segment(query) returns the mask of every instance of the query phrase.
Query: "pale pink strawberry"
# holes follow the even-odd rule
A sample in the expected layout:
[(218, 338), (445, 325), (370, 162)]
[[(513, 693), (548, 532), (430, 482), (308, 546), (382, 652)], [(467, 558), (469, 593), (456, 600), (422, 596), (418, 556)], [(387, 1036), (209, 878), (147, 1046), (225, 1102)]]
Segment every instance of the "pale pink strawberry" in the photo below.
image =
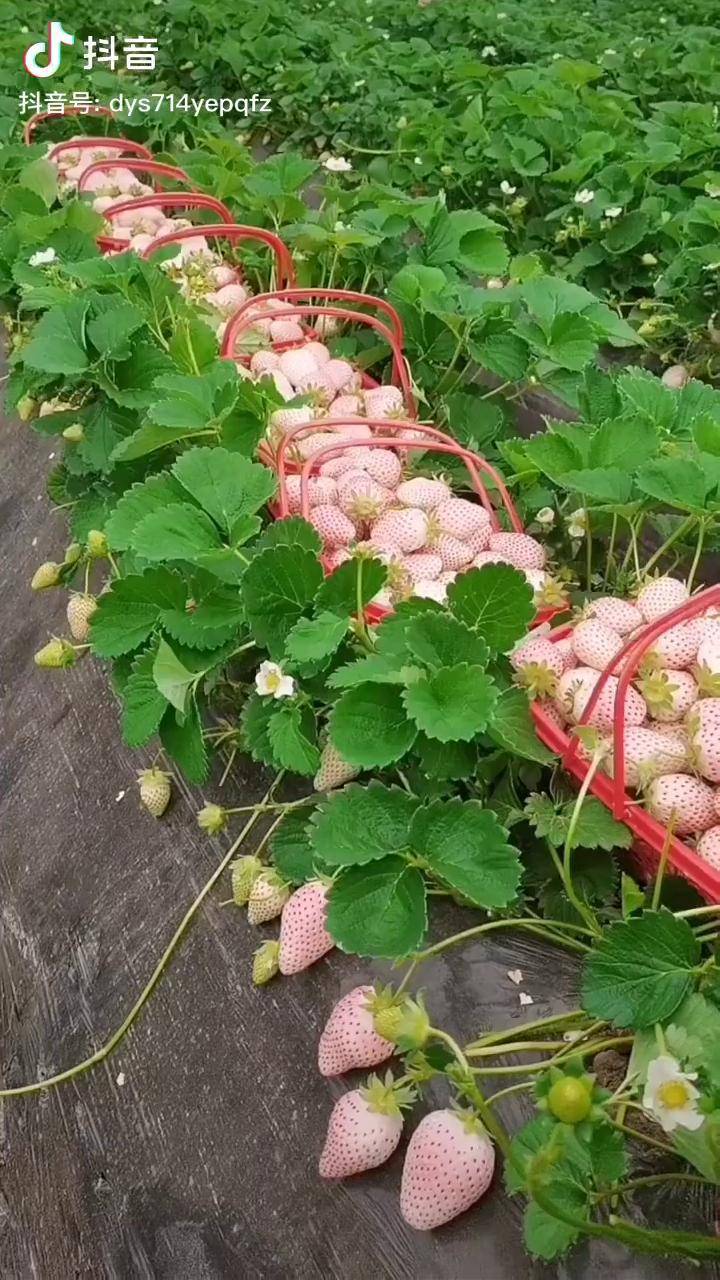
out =
[(714, 800), (715, 810), (718, 817), (720, 820), (720, 790), (716, 789), (714, 795)]
[(424, 580), (433, 580), (438, 578), (442, 570), (443, 566), (441, 557), (435, 553), (421, 551), (403, 557), (400, 563), (402, 568), (408, 575), (413, 585)]
[(483, 550), (476, 555), (473, 561), (474, 567), (481, 568), (486, 565), (499, 564), (505, 564), (514, 567), (508, 559), (500, 553), (487, 550)]
[(545, 699), (542, 706), (542, 711), (545, 718), (549, 720), (557, 728), (564, 731), (567, 723), (567, 718), (560, 712), (555, 704)]
[(153, 237), (147, 233), (138, 233), (132, 235), (129, 242), (129, 247), (137, 253), (143, 253), (153, 242)]
[(293, 447), (298, 456), (306, 460), (313, 457), (326, 448), (336, 443), (336, 439), (331, 433), (319, 431), (300, 438), (295, 441)]
[(711, 782), (720, 783), (720, 697), (710, 697), (699, 701), (692, 706), (687, 718), (687, 724), (693, 763), (699, 773)]
[[(321, 476), (309, 476), (307, 485), (309, 504), (311, 508), (320, 505), (331, 505), (336, 504), (337, 496), (337, 487), (335, 482), (331, 477)], [(286, 477), (286, 490), (290, 514), (299, 514), (302, 508), (302, 479), (300, 475), (292, 474)]]
[(337, 547), (324, 556), (324, 563), (329, 574), (333, 572), (343, 564), (352, 558), (351, 554), (346, 547)]
[(553, 642), (556, 652), (562, 656), (564, 666), (563, 669), (568, 670), (576, 665), (576, 661), (572, 638), (572, 634), (557, 640), (553, 640)]
[(432, 1230), (451, 1220), (468, 1209), (485, 1194), (492, 1181), (495, 1164), (494, 1148), (479, 1120), (472, 1112), (445, 1109), (432, 1112), (425, 1116), (411, 1137), (406, 1153), (402, 1177), (400, 1207), (402, 1217), (412, 1227), (419, 1230)]
[(423, 510), (408, 508), (387, 510), (374, 525), (371, 532), (372, 541), (378, 546), (399, 547), (405, 554), (419, 550), (426, 544), (428, 530), (428, 518)]
[(583, 616), (587, 618), (594, 618), (606, 626), (623, 636), (627, 635), (643, 623), (643, 617), (638, 607), (631, 602), (617, 597), (601, 597), (587, 603), (583, 611)]
[(329, 407), (335, 395), (335, 390), (331, 378), (325, 372), (326, 365), (324, 369), (317, 369), (312, 372), (304, 374), (296, 379), (294, 385), (298, 394), (313, 396), (314, 401), (326, 411)]
[(695, 619), (670, 628), (655, 639), (642, 660), (647, 665), (675, 670), (684, 670), (693, 666), (699, 647), (699, 633)]
[(253, 373), (260, 375), (268, 373), (279, 368), (279, 355), (275, 352), (271, 350), (261, 350), (253, 353), (250, 360), (250, 368)]
[(337, 395), (332, 401), (330, 407), (328, 416), (340, 420), (349, 417), (359, 417), (363, 416), (364, 405), (361, 396), (355, 393)]
[(696, 847), (698, 855), (714, 869), (720, 872), (720, 825), (715, 825), (703, 832), (698, 841)]
[(481, 505), (463, 498), (451, 497), (438, 504), (433, 511), (433, 522), (441, 532), (449, 534), (462, 541), (479, 531), (487, 532), (487, 540), (483, 546), (477, 548), (478, 552), (488, 547), (492, 534), (489, 515)]
[(649, 623), (658, 619), (683, 604), (689, 597), (689, 591), (685, 583), (672, 577), (667, 576), (651, 580), (644, 585), (638, 594), (636, 602), (645, 621)]
[(327, 346), (323, 343), (316, 341), (310, 341), (305, 344), (305, 351), (314, 357), (317, 367), (321, 367), (327, 363), (331, 358), (331, 354)]
[(691, 673), (680, 670), (651, 670), (638, 681), (638, 687), (646, 701), (650, 718), (665, 723), (671, 723), (682, 720), (687, 712), (699, 696), (698, 686)]
[(447, 587), (453, 583), (459, 576), (459, 571), (446, 571), (441, 572), (438, 576), (438, 581)]
[(462, 539), (474, 557), (487, 550), (493, 530), (491, 525), (488, 521), (487, 525), (478, 528), (466, 536)]
[(416, 583), (413, 590), (413, 594), (421, 598), (426, 598), (434, 600), (439, 603), (445, 603), (447, 599), (447, 587), (445, 583), (437, 579), (423, 579)]
[(318, 1067), (320, 1074), (327, 1077), (341, 1075), (351, 1070), (374, 1067), (391, 1057), (395, 1051), (394, 1044), (377, 1034), (374, 1027), (373, 1003), (378, 995), (375, 988), (369, 985), (357, 986), (344, 996), (334, 1007), (321, 1035), (318, 1048)]
[[(688, 747), (681, 737), (662, 733), (654, 728), (638, 726), (625, 728), (624, 737), (624, 785), (630, 789), (647, 786), (650, 781), (665, 774), (685, 772), (688, 768)], [(604, 766), (611, 777), (615, 776), (613, 756), (609, 756), (604, 762)]]
[(247, 299), (248, 293), (244, 286), (239, 283), (234, 283), (223, 286), (207, 298), (212, 298), (212, 304), (228, 316), (240, 307)]
[(517, 675), (517, 682), (528, 689), (532, 697), (552, 695), (556, 690), (559, 677), (563, 675), (565, 667), (564, 660), (553, 642), (542, 636), (536, 636), (526, 641), (510, 655), (510, 662)]
[(295, 891), (283, 908), (280, 929), (279, 970), (284, 975), (290, 975), (308, 968), (335, 946), (334, 940), (327, 931), (325, 922), (327, 905), (326, 888), (319, 880), (308, 882)]
[(623, 647), (624, 642), (619, 633), (595, 619), (588, 619), (578, 623), (573, 632), (573, 646), (576, 657), (580, 664), (602, 672)]
[(398, 501), (405, 506), (419, 508), (425, 511), (431, 511), (441, 503), (452, 497), (451, 489), (443, 480), (423, 477), (416, 477), (405, 481), (398, 486), (397, 493)]
[(397, 454), (388, 448), (370, 448), (365, 451), (362, 465), (364, 470), (376, 480), (388, 488), (395, 490), (400, 482), (402, 474), (402, 463)]
[(650, 783), (645, 796), (647, 810), (666, 828), (672, 822), (673, 833), (680, 836), (709, 829), (716, 821), (713, 790), (707, 783), (683, 773), (664, 774)]
[[(348, 764), (342, 757), (332, 742), (328, 741), (322, 750), (319, 767), (313, 781), (313, 787), (315, 791), (322, 792), (334, 789), (357, 777), (360, 772), (358, 767)], [(351, 558), (345, 552), (345, 559)], [(332, 555), (341, 554), (337, 552)]]
[(357, 390), (359, 383), (359, 377), (357, 372), (349, 362), (342, 359), (332, 358), (324, 364), (323, 369), (336, 392), (349, 392)]
[(500, 552), (518, 569), (543, 569), (547, 558), (545, 549), (537, 540), (526, 534), (501, 532), (492, 534), (489, 545), (489, 550)]
[(329, 458), (321, 463), (319, 469), (320, 474), (330, 476), (337, 480), (342, 475), (352, 471), (358, 470), (357, 463), (345, 453), (332, 458)]
[(714, 696), (720, 693), (720, 634), (711, 633), (701, 640), (696, 655), (696, 663), (692, 670), (702, 692)]
[(375, 388), (368, 389), (363, 392), (363, 397), (365, 412), (368, 417), (381, 419), (402, 413), (404, 408), (403, 394), (399, 388), (389, 385), (385, 385)]
[(296, 393), (292, 385), (286, 377), (281, 373), (279, 369), (274, 369), (270, 371), (270, 376), (275, 387), (278, 392), (285, 401), (294, 400)]
[(238, 278), (237, 272), (231, 267), (225, 264), (221, 264), (212, 268), (209, 274), (216, 288), (221, 288), (226, 285), (231, 284), (236, 282)]
[(304, 336), (304, 332), (300, 323), (295, 319), (285, 319), (271, 320), (269, 324), (269, 333), (273, 342), (283, 343), (288, 342), (294, 342), (302, 340)]
[[(616, 676), (610, 676), (604, 685), (599, 698), (589, 717), (585, 720), (584, 713), (595, 686), (600, 677), (600, 673), (595, 671), (593, 680), (585, 679), (576, 691), (573, 700), (571, 718), (577, 723), (583, 722), (602, 731), (610, 730), (613, 726), (616, 698), (619, 682)], [(634, 688), (629, 687), (626, 692), (623, 717), (626, 727), (638, 726), (643, 724), (647, 716), (647, 707), (641, 695)], [(581, 671), (590, 669), (581, 667), (576, 669)]]
[(294, 386), (298, 387), (301, 379), (305, 376), (317, 373), (318, 365), (314, 356), (307, 346), (300, 346), (282, 352), (279, 357), (279, 368)]
[(470, 564), (473, 555), (467, 544), (448, 534), (442, 533), (432, 540), (432, 548), (440, 556), (443, 569), (450, 571), (457, 571)]
[(696, 620), (701, 644), (707, 641), (714, 641), (716, 646), (720, 646), (720, 616), (716, 613), (708, 610), (706, 614)]
[(311, 510), (309, 520), (320, 536), (326, 548), (331, 549), (349, 545), (356, 536), (356, 528), (353, 522), (339, 507), (332, 504), (323, 504), (315, 507)]
[(403, 1127), (401, 1107), (409, 1104), (414, 1096), (409, 1088), (393, 1089), (392, 1077), (388, 1074), (384, 1083), (374, 1076), (370, 1077), (365, 1087), (345, 1093), (335, 1105), (331, 1115), (326, 1139), (319, 1165), (320, 1177), (331, 1179), (349, 1177), (377, 1167), (389, 1159), (399, 1143)]
[(298, 427), (311, 424), (315, 418), (315, 412), (312, 406), (305, 405), (294, 408), (278, 409), (271, 414), (269, 420), (269, 427), (274, 431), (284, 434)]
[(349, 478), (342, 476), (338, 488), (338, 506), (354, 521), (375, 521), (390, 505), (393, 499), (393, 493), (365, 473), (349, 473)]

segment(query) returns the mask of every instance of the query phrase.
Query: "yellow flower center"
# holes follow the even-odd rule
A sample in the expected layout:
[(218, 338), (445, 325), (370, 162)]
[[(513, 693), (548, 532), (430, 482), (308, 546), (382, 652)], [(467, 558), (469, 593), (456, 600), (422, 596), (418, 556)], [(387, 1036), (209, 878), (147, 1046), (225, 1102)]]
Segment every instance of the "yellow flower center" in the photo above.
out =
[(278, 690), (282, 677), (280, 673), (272, 672), (267, 675), (266, 681), (268, 692), (273, 693)]
[(659, 1098), (664, 1107), (668, 1109), (680, 1109), (688, 1105), (691, 1101), (690, 1093), (685, 1083), (681, 1081), (672, 1081), (661, 1085), (658, 1091)]

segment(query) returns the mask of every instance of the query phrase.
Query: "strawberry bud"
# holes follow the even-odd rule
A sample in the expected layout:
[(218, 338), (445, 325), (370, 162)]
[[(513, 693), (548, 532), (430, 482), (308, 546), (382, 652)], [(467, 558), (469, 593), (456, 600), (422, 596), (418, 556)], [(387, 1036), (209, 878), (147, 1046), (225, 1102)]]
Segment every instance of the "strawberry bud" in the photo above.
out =
[(76, 542), (70, 543), (66, 549), (64, 557), (64, 564), (70, 566), (76, 564), (82, 555), (82, 547), (80, 543)]
[(243, 906), (247, 904), (253, 884), (263, 869), (263, 863), (253, 855), (246, 855), (236, 860), (230, 864), (233, 900), (236, 905)]
[(35, 414), (37, 407), (37, 403), (31, 396), (24, 396), (18, 402), (16, 409), (18, 415), (21, 421), (25, 422), (30, 420)]
[(261, 986), (271, 981), (278, 971), (279, 942), (275, 941), (267, 941), (259, 948), (254, 953), (252, 968), (252, 980), (254, 985)]
[(58, 669), (70, 667), (77, 661), (77, 654), (75, 648), (62, 638), (56, 637), (50, 641), (34, 655), (34, 662), (38, 667), (46, 669)]
[(227, 810), (218, 804), (210, 803), (204, 806), (197, 814), (197, 820), (199, 827), (209, 835), (215, 835), (224, 830), (228, 823), (229, 819), (229, 815)]
[(43, 590), (57, 586), (60, 581), (60, 568), (62, 567), (55, 562), (48, 561), (41, 564), (35, 572), (31, 580), (31, 590), (36, 591)]
[(79, 443), (85, 438), (84, 427), (79, 421), (70, 425), (62, 431), (62, 435), (65, 440), (71, 443)]
[(89, 531), (87, 538), (87, 547), (89, 555), (93, 558), (102, 558), (107, 557), (108, 547), (107, 539), (104, 532), (94, 529)]

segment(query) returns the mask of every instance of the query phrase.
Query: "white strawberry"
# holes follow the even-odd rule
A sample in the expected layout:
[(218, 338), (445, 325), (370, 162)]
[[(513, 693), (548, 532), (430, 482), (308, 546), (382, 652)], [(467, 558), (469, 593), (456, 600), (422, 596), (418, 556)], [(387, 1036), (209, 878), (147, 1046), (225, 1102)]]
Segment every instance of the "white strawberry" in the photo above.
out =
[(666, 827), (671, 824), (675, 835), (684, 835), (709, 829), (716, 823), (713, 789), (705, 782), (682, 773), (664, 775), (654, 780), (647, 789), (645, 800), (646, 806), (653, 817)]
[(335, 389), (330, 376), (325, 372), (326, 366), (322, 369), (316, 369), (297, 378), (294, 383), (297, 393), (304, 395), (311, 395), (315, 402), (327, 410), (335, 394)]
[(488, 547), (492, 533), (489, 515), (481, 505), (462, 498), (452, 497), (438, 504), (433, 511), (433, 522), (440, 532), (446, 533), (462, 541), (466, 540), (475, 534), (482, 533), (485, 537), (484, 545), (477, 546), (476, 553)]
[(237, 273), (231, 266), (224, 264), (212, 267), (209, 274), (216, 288), (221, 288), (229, 284), (235, 283), (238, 279)]
[(438, 578), (443, 568), (441, 557), (435, 553), (421, 551), (403, 557), (400, 563), (402, 568), (408, 575), (413, 585), (424, 580), (433, 580)]
[(311, 424), (315, 418), (315, 412), (312, 406), (305, 405), (294, 408), (278, 409), (271, 414), (269, 420), (269, 427), (273, 430), (283, 434), (298, 427)]
[(434, 600), (439, 603), (445, 603), (447, 599), (447, 585), (438, 579), (423, 579), (415, 584), (413, 594), (421, 598), (426, 598)]
[(416, 477), (399, 484), (397, 491), (397, 500), (405, 506), (419, 508), (425, 511), (432, 511), (441, 503), (451, 498), (452, 494), (448, 485), (443, 480), (421, 477)]
[(338, 506), (354, 521), (375, 521), (392, 502), (393, 493), (365, 473), (349, 473), (349, 478), (342, 477), (338, 489)]
[[(335, 505), (337, 498), (337, 487), (335, 482), (331, 477), (321, 476), (309, 476), (307, 485), (309, 504), (311, 508), (320, 505)], [(302, 476), (290, 474), (286, 478), (286, 490), (288, 501), (288, 506), (290, 514), (299, 514), (302, 508)]]
[(593, 668), (598, 671), (604, 670), (623, 647), (624, 641), (618, 633), (594, 618), (578, 622), (573, 632), (573, 647), (577, 660), (581, 665)]
[(500, 553), (487, 550), (483, 550), (476, 555), (473, 561), (474, 567), (481, 568), (486, 565), (499, 564), (511, 565), (511, 561), (505, 556)]
[(324, 561), (328, 574), (330, 574), (353, 557), (346, 547), (338, 547), (324, 555)]
[(347, 546), (352, 542), (356, 535), (356, 529), (353, 523), (338, 506), (330, 504), (316, 506), (310, 513), (310, 522), (317, 531), (322, 539), (325, 547), (332, 549), (336, 547)]
[(552, 695), (556, 691), (558, 678), (563, 675), (565, 666), (563, 657), (554, 643), (541, 635), (527, 640), (510, 655), (510, 662), (517, 674), (517, 682), (528, 689), (532, 697)]
[(326, 364), (331, 359), (331, 354), (327, 346), (323, 343), (316, 341), (310, 341), (305, 344), (304, 349), (308, 354), (312, 355), (318, 368)]
[(337, 443), (336, 437), (331, 433), (318, 431), (297, 440), (294, 445), (294, 449), (301, 458), (306, 460), (313, 457), (326, 448)]
[(331, 403), (328, 417), (340, 420), (350, 417), (361, 416), (364, 410), (364, 405), (361, 396), (356, 393), (342, 394), (335, 397)]
[(653, 622), (683, 604), (689, 597), (689, 591), (685, 583), (672, 577), (668, 576), (650, 580), (639, 592), (636, 603), (646, 623)]
[(399, 547), (405, 554), (419, 550), (426, 544), (428, 531), (428, 518), (421, 509), (408, 508), (387, 510), (374, 525), (371, 532), (373, 542), (378, 546)]
[(649, 715), (655, 720), (670, 723), (681, 720), (692, 705), (698, 699), (699, 693), (697, 683), (689, 672), (678, 670), (669, 671), (659, 670), (645, 674), (637, 684), (647, 704)]
[[(653, 727), (636, 726), (626, 728), (624, 735), (624, 784), (628, 789), (645, 788), (653, 779), (668, 773), (681, 773), (688, 769), (688, 746), (681, 736), (670, 736)], [(614, 776), (614, 758), (609, 756), (603, 764), (610, 776)]]
[[(582, 722), (604, 731), (613, 727), (617, 691), (619, 682), (617, 677), (609, 676), (597, 702), (589, 717)], [(641, 695), (630, 686), (626, 692), (624, 711), (624, 724), (631, 727), (642, 725), (647, 716), (647, 707)], [(578, 723), (583, 719), (586, 707), (600, 677), (599, 672), (594, 672), (594, 680), (585, 680), (577, 690), (573, 701), (571, 718)], [(576, 670), (588, 670), (588, 668), (579, 668)]]
[(385, 385), (380, 387), (364, 390), (363, 397), (365, 412), (368, 417), (382, 419), (402, 413), (404, 408), (403, 394), (399, 388), (389, 385)]
[(716, 870), (720, 872), (720, 825), (715, 825), (703, 832), (697, 843), (697, 853)]
[(501, 532), (492, 534), (489, 545), (489, 549), (503, 554), (517, 569), (543, 569), (547, 558), (545, 549), (537, 540), (526, 534)]
[(304, 333), (301, 325), (298, 321), (291, 319), (279, 319), (269, 321), (269, 333), (272, 341), (282, 343), (299, 341), (303, 339)]
[(573, 644), (572, 637), (573, 636), (569, 635), (553, 641), (556, 652), (562, 656), (565, 671), (576, 665), (576, 661)]
[(353, 451), (348, 450), (343, 454), (328, 459), (320, 464), (319, 470), (321, 475), (329, 476), (338, 479), (342, 474), (358, 469), (357, 464), (349, 454)]
[(720, 634), (716, 635), (712, 632), (703, 638), (699, 645), (696, 656), (696, 664), (693, 668), (693, 673), (702, 692), (711, 696), (718, 696), (720, 692)]
[(409, 1105), (414, 1096), (411, 1088), (394, 1089), (392, 1077), (389, 1073), (384, 1084), (377, 1076), (371, 1076), (364, 1087), (345, 1093), (334, 1106), (319, 1166), (320, 1176), (328, 1179), (345, 1178), (377, 1167), (389, 1159), (399, 1143), (403, 1127), (402, 1106)]
[(413, 1134), (407, 1149), (402, 1176), (400, 1207), (403, 1219), (413, 1228), (427, 1231), (435, 1229), (466, 1211), (486, 1192), (492, 1180), (495, 1164), (494, 1148), (478, 1118), (471, 1112), (448, 1109), (432, 1111), (425, 1116)]
[(298, 383), (305, 375), (318, 373), (318, 367), (316, 359), (306, 345), (284, 351), (279, 355), (279, 367), (281, 371), (296, 388)]
[(400, 482), (402, 474), (402, 462), (396, 453), (389, 449), (378, 448), (376, 449), (368, 449), (363, 460), (363, 469), (376, 480), (388, 488), (395, 490)]
[(212, 296), (214, 305), (228, 316), (237, 309), (247, 300), (248, 294), (244, 286), (238, 283), (232, 283), (224, 286), (215, 292)]
[(279, 915), (290, 895), (290, 888), (274, 869), (268, 869), (261, 872), (252, 885), (247, 904), (248, 923), (255, 925), (261, 924), (273, 919)]
[(680, 670), (689, 669), (694, 662), (699, 648), (699, 632), (695, 619), (672, 627), (657, 637), (642, 660), (649, 666)]
[[(373, 433), (371, 428), (365, 421), (358, 421), (353, 424), (338, 425), (335, 429), (337, 439), (347, 439), (355, 442), (372, 439)], [(361, 444), (348, 449), (348, 455), (353, 461), (354, 465), (361, 465), (361, 460), (366, 457), (367, 446)]]
[(451, 571), (457, 571), (469, 565), (472, 559), (472, 553), (467, 544), (448, 534), (442, 533), (431, 541), (432, 549), (441, 557), (443, 570)]
[(704, 778), (716, 783), (720, 782), (720, 697), (710, 697), (699, 701), (692, 706), (687, 718), (688, 733), (693, 762), (697, 770)]
[(594, 618), (606, 626), (623, 636), (627, 635), (643, 623), (643, 617), (639, 609), (632, 602), (616, 597), (601, 597), (587, 603), (583, 611), (583, 616), (587, 618)]
[(324, 364), (323, 370), (336, 392), (344, 391), (348, 392), (357, 390), (359, 383), (359, 376), (357, 372), (349, 362), (342, 359), (332, 358)]
[(275, 387), (278, 392), (285, 401), (293, 400), (296, 394), (295, 390), (287, 378), (281, 373), (279, 369), (274, 369), (270, 371), (270, 376)]

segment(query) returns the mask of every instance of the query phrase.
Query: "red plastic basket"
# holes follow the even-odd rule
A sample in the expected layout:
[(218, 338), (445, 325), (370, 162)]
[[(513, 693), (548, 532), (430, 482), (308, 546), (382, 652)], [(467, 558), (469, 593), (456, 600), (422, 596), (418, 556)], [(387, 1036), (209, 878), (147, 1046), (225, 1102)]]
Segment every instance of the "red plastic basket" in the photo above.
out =
[[(159, 250), (169, 245), (182, 243), (195, 238), (203, 237), (210, 240), (226, 240), (233, 246), (245, 242), (258, 242), (272, 249), (275, 261), (275, 272), (282, 288), (286, 288), (295, 282), (295, 267), (289, 250), (282, 240), (276, 234), (261, 228), (232, 223), (228, 224), (222, 223), (189, 228), (158, 238), (140, 256), (148, 260)], [(189, 197), (182, 193), (176, 193), (183, 200), (187, 201)], [(159, 203), (155, 196), (147, 198), (152, 203)], [(163, 203), (171, 197), (163, 197)]]
[[(720, 585), (701, 592), (670, 613), (645, 627), (641, 635), (627, 642), (601, 675), (586, 705), (580, 723), (587, 723), (611, 675), (620, 670), (613, 711), (614, 778), (596, 772), (591, 784), (592, 793), (612, 812), (614, 817), (628, 826), (636, 837), (633, 852), (638, 869), (649, 878), (653, 875), (668, 839), (667, 829), (627, 792), (625, 785), (625, 702), (628, 689), (643, 657), (659, 637), (674, 626), (702, 614), (710, 607), (720, 605)], [(677, 837), (671, 837), (669, 844), (668, 865), (697, 889), (711, 903), (720, 903), (720, 872), (716, 871), (689, 846)], [(538, 736), (552, 750), (561, 756), (564, 768), (582, 783), (587, 775), (590, 763), (583, 756), (580, 741), (556, 724), (538, 702), (532, 702), (532, 711)], [(552, 641), (571, 635), (572, 627), (562, 626), (547, 636)]]
[(82, 117), (89, 116), (115, 119), (115, 114), (108, 107), (96, 105), (85, 107), (65, 107), (62, 113), (48, 112), (37, 113), (28, 119), (23, 129), (23, 141), (25, 145), (31, 145), (33, 141), (33, 136), (40, 124), (51, 120), (54, 122), (69, 117)]
[(133, 172), (147, 172), (154, 180), (152, 184), (156, 190), (163, 190), (161, 179), (186, 183), (191, 191), (197, 190), (185, 171), (178, 167), (143, 158), (130, 158), (121, 162), (117, 160), (108, 159), (93, 162), (83, 171), (78, 182), (78, 194), (84, 193), (89, 177), (97, 173), (110, 172), (119, 167), (125, 168)]
[[(224, 223), (229, 226), (234, 225), (233, 216), (225, 204), (214, 197), (194, 191), (186, 192), (160, 192), (133, 198), (119, 200), (105, 212), (106, 219), (111, 219), (126, 211), (138, 211), (144, 208), (159, 207), (165, 210), (177, 209), (201, 209), (214, 213)], [(102, 235), (97, 238), (98, 247), (105, 253), (126, 251), (128, 247), (127, 242), (108, 235)], [(161, 243), (159, 238), (149, 249), (153, 249)], [(171, 237), (162, 237), (163, 242), (169, 242)], [(198, 226), (197, 231), (202, 233), (204, 226)], [(178, 236), (186, 229), (180, 229)], [(176, 238), (173, 233), (172, 242)]]
[[(322, 463), (340, 455), (348, 449), (358, 447), (385, 448), (401, 452), (432, 452), (461, 459), (466, 466), (472, 487), (489, 517), (492, 528), (496, 531), (502, 530), (502, 524), (483, 476), (489, 480), (497, 491), (511, 527), (514, 531), (522, 532), (523, 526), (508, 490), (498, 472), (481, 456), (464, 448), (443, 432), (410, 419), (392, 422), (392, 428), (412, 430), (416, 437), (422, 433), (423, 438), (403, 439), (387, 434), (389, 423), (383, 419), (367, 419), (362, 422), (377, 434), (371, 439), (342, 437), (342, 443), (329, 443), (298, 467), (288, 467), (287, 451), (296, 440), (318, 432), (339, 433), (345, 428), (359, 425), (356, 419), (350, 418), (344, 421), (318, 422), (297, 427), (287, 433), (280, 442), (276, 455), (276, 466), (279, 483), (279, 496), (275, 516), (282, 520), (290, 515), (287, 481), (287, 475), (299, 470), (301, 477), (301, 514), (306, 520), (310, 513), (308, 481)], [(378, 622), (389, 615), (392, 611), (382, 606), (372, 605), (365, 611), (369, 621)], [(534, 625), (538, 625), (544, 619), (539, 615)]]
[(107, 150), (116, 151), (118, 155), (127, 154), (152, 161), (152, 154), (147, 147), (134, 141), (122, 138), (89, 136), (58, 143), (47, 156), (51, 163), (56, 163), (60, 155), (66, 150)]

